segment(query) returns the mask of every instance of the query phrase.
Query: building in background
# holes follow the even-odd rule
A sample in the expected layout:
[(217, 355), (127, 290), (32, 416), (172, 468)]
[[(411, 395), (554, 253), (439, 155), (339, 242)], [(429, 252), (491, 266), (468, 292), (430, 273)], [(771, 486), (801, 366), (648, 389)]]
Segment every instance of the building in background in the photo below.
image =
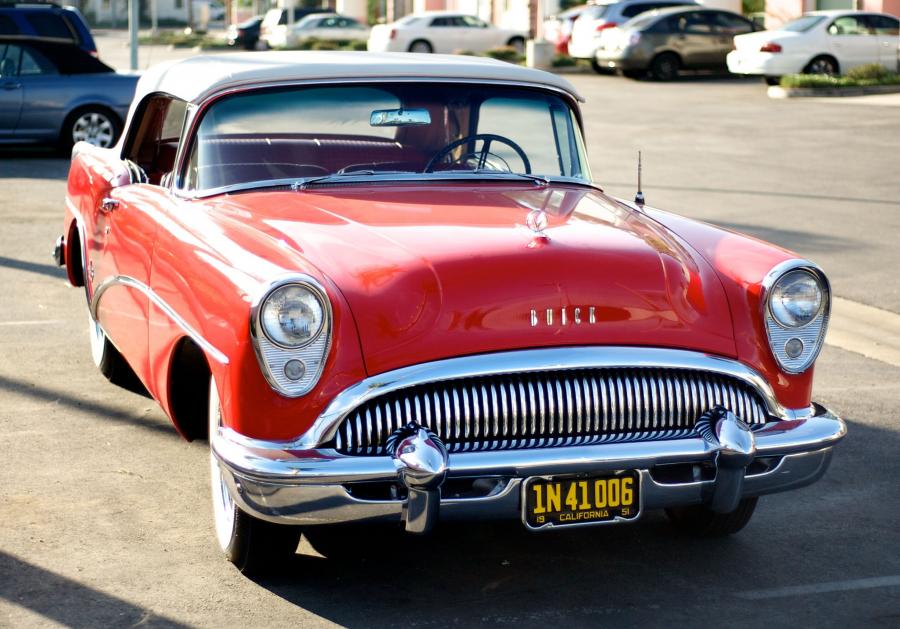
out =
[(886, 13), (900, 17), (900, 0), (766, 0), (766, 28), (775, 28), (796, 17), (806, 12), (820, 10), (853, 9)]

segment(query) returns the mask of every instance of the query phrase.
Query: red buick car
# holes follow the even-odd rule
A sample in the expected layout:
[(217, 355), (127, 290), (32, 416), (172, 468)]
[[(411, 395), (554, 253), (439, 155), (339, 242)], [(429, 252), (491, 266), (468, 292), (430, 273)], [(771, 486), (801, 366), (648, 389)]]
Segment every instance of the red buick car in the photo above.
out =
[(511, 518), (535, 532), (637, 521), (647, 510), (664, 509), (676, 526), (699, 535), (732, 534), (747, 525), (761, 495), (805, 486), (821, 477), (846, 429), (843, 421), (812, 400), (813, 364), (823, 343), (830, 310), (829, 283), (819, 267), (779, 247), (604, 193), (589, 170), (577, 92), (563, 77), (491, 60), (434, 55), (286, 51), (195, 58), (151, 69), (141, 78), (120, 144), (110, 149), (77, 144), (68, 180), (64, 228), (55, 252), (73, 286), (84, 286), (93, 360), (114, 383), (146, 388), (186, 439), (209, 438), (212, 499), (217, 539), (227, 557), (246, 573), (263, 571), (294, 553), (302, 530), (342, 523), (394, 523), (412, 533), (426, 533), (445, 519)]

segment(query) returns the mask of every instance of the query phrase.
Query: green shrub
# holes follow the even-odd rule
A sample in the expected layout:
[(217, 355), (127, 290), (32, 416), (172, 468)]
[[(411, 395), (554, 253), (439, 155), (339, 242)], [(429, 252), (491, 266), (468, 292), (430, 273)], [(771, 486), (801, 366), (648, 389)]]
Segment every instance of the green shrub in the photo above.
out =
[(353, 51), (367, 51), (367, 42), (364, 40), (355, 40), (348, 43), (344, 48)]
[(512, 63), (520, 63), (524, 60), (524, 56), (519, 53), (514, 47), (508, 46), (503, 46), (490, 49), (485, 51), (484, 55), (491, 58)]
[(880, 64), (875, 63), (861, 65), (850, 70), (845, 74), (846, 78), (856, 80), (873, 80), (880, 81), (890, 77), (892, 73)]
[(332, 51), (340, 49), (340, 45), (338, 42), (325, 40), (319, 40), (321, 41), (316, 41), (311, 45), (310, 50), (323, 51)]
[(571, 57), (567, 55), (558, 54), (551, 60), (551, 66), (559, 68), (564, 67), (572, 67), (577, 65), (576, 60)]
[[(883, 85), (900, 85), (900, 75), (881, 69), (877, 71), (873, 68), (865, 66), (856, 69), (868, 68), (863, 72), (861, 72), (862, 76), (854, 76), (851, 71), (846, 76), (835, 77), (823, 75), (803, 74), (786, 75), (781, 78), (780, 85), (785, 88), (836, 88), (865, 87)], [(878, 78), (869, 78), (876, 74)]]

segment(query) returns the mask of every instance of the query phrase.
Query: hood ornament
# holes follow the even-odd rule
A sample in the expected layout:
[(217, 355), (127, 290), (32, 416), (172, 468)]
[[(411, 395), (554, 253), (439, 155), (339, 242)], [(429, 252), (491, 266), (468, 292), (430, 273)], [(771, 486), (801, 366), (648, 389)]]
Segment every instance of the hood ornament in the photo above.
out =
[(546, 212), (541, 209), (534, 209), (527, 214), (526, 219), (526, 225), (533, 233), (534, 238), (528, 245), (529, 248), (541, 247), (549, 243), (549, 238), (544, 231), (549, 223)]

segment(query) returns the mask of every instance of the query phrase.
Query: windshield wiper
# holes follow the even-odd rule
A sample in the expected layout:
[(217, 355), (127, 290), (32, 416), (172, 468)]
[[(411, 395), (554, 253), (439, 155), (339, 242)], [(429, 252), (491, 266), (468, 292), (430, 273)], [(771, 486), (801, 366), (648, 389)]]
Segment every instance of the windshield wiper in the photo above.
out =
[(393, 170), (362, 170), (343, 172), (339, 172), (321, 176), (302, 179), (296, 181), (291, 184), (292, 191), (300, 191), (305, 190), (311, 186), (320, 183), (326, 183), (346, 178), (351, 178), (355, 176), (389, 175), (406, 174), (417, 174), (413, 171)]

